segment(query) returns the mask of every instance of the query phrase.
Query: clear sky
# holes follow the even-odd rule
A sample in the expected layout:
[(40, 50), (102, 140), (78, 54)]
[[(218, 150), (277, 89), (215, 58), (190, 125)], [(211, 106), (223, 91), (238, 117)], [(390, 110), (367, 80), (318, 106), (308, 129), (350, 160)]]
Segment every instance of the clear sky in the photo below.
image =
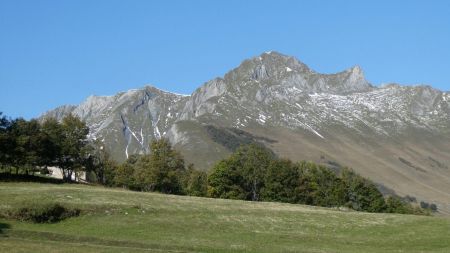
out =
[(31, 118), (62, 104), (78, 104), (90, 95), (111, 95), (118, 92), (151, 84), (162, 89), (179, 93), (190, 93), (205, 82), (217, 76), (221, 76), (244, 60), (270, 50), (294, 56), (318, 72), (329, 73), (338, 72), (355, 65), (361, 66), (370, 82), (376, 85), (387, 82), (397, 82), (403, 84), (428, 84), (442, 90), (450, 90), (450, 1), (352, 1), (336, 1), (238, 0), (206, 1), (94, 0), (0, 0), (0, 111), (9, 116)]

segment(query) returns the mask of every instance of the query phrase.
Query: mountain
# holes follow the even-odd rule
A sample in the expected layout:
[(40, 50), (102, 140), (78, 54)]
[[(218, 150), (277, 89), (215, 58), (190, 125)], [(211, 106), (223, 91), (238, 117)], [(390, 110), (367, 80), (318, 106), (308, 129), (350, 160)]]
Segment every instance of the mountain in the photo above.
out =
[(335, 74), (322, 74), (316, 72), (297, 59), (274, 52), (268, 52), (247, 60), (221, 78), (216, 78), (204, 84), (188, 96), (170, 93), (151, 86), (119, 93), (113, 96), (91, 96), (78, 106), (61, 106), (41, 116), (41, 120), (50, 117), (61, 118), (69, 113), (77, 115), (87, 122), (91, 130), (90, 138), (100, 140), (118, 161), (122, 161), (132, 154), (148, 152), (148, 144), (152, 139), (166, 137), (180, 150), (188, 162), (194, 163), (197, 168), (206, 170), (241, 144), (253, 142), (264, 144), (280, 156), (296, 160), (311, 160), (338, 170), (341, 166), (351, 167), (361, 174), (372, 179), (383, 189), (402, 196), (410, 195), (427, 202), (436, 203), (442, 212), (450, 212), (450, 94), (427, 86), (403, 86), (396, 84), (388, 84), (378, 87), (371, 84), (365, 79), (362, 69), (357, 66)]

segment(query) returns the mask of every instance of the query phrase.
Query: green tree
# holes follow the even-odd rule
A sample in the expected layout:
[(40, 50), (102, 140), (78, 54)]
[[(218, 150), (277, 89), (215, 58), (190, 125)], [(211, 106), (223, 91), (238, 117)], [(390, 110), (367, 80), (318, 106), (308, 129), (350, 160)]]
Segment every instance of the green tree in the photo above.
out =
[(133, 190), (141, 190), (139, 185), (136, 183), (137, 174), (136, 170), (138, 162), (140, 161), (141, 155), (133, 154), (123, 163), (117, 166), (116, 173), (115, 171), (114, 178), (114, 185)]
[(384, 212), (386, 209), (386, 204), (383, 196), (373, 183), (369, 180), (360, 176), (351, 170), (346, 168), (341, 171), (341, 177), (346, 187), (347, 197), (346, 196), (347, 203), (346, 205), (354, 210), (372, 212)]
[(271, 161), (267, 169), (264, 180), (264, 187), (261, 194), (262, 200), (267, 201), (276, 201), (292, 203), (298, 203), (296, 192), (298, 188), (299, 184), (299, 171), (297, 166), (293, 164), (290, 160), (284, 159)]
[(215, 198), (238, 199), (247, 199), (248, 193), (245, 189), (245, 180), (242, 174), (241, 169), (240, 163), (232, 155), (230, 158), (222, 160), (213, 167), (211, 172), (208, 177), (208, 196)]
[(242, 172), (246, 182), (245, 186), (246, 190), (250, 193), (247, 199), (254, 201), (260, 200), (261, 189), (264, 187), (264, 178), (268, 167), (271, 161), (275, 158), (272, 152), (265, 148), (259, 145), (251, 144), (240, 147), (234, 154), (239, 161), (241, 165)]
[(13, 142), (12, 158), (11, 160), (14, 167), (16, 167), (16, 175), (20, 168), (24, 170), (26, 174), (35, 169), (38, 165), (42, 164), (42, 160), (40, 159), (41, 145), (40, 125), (37, 120), (27, 121), (23, 119), (17, 119), (12, 122), (10, 127), (9, 136), (9, 141)]
[(115, 174), (117, 170), (117, 164), (110, 156), (101, 142), (97, 141), (93, 141), (90, 146), (88, 158), (85, 161), (86, 173), (93, 174), (93, 178), (89, 179), (103, 185), (110, 186), (114, 185), (115, 178)]
[(267, 168), (274, 157), (273, 153), (261, 146), (253, 144), (241, 146), (228, 158), (221, 161), (213, 168), (212, 172), (209, 176), (208, 181), (210, 186), (208, 191), (210, 196), (224, 198), (243, 199), (256, 201), (260, 200), (261, 190), (264, 186), (264, 179)]
[(71, 181), (73, 173), (80, 172), (84, 170), (85, 160), (88, 157), (87, 136), (89, 133), (89, 129), (84, 122), (77, 117), (71, 114), (62, 119), (62, 133), (63, 137), (60, 143), (61, 151), (61, 155), (58, 159), (58, 166), (61, 170), (63, 175), (63, 179), (67, 181)]
[(3, 116), (3, 112), (0, 112), (0, 132), (1, 132), (5, 130), (6, 130), (9, 125), (9, 121), (7, 117), (4, 114)]
[(186, 195), (187, 194), (191, 196), (199, 196), (203, 197), (207, 196), (207, 174), (203, 171), (201, 171), (194, 169), (192, 164), (190, 164), (186, 172), (184, 188), (185, 188)]
[(135, 180), (135, 169), (133, 165), (133, 164), (126, 162), (121, 164), (117, 167), (114, 177), (114, 184), (121, 187), (134, 190), (138, 190), (139, 189), (136, 185)]
[(41, 130), (42, 140), (41, 145), (42, 143), (42, 151), (41, 153), (43, 162), (45, 166), (58, 166), (60, 161), (62, 158), (62, 149), (64, 137), (65, 137), (62, 126), (56, 119), (52, 118), (47, 118), (42, 124)]
[(145, 191), (156, 191), (164, 193), (179, 194), (183, 192), (181, 179), (185, 172), (184, 161), (180, 153), (173, 149), (170, 144), (169, 140), (164, 138), (152, 141), (150, 145), (151, 154), (147, 156), (143, 156), (136, 162), (136, 173), (135, 171), (137, 185), (140, 185), (141, 189)]
[(388, 213), (413, 214), (424, 215), (429, 215), (431, 210), (427, 208), (415, 207), (400, 198), (396, 196), (388, 196), (386, 199), (386, 208), (385, 212)]
[(391, 196), (388, 196), (386, 200), (386, 208), (385, 212), (390, 213), (400, 213), (404, 214), (413, 213), (413, 211), (410, 207), (410, 206), (403, 202), (400, 198)]
[(11, 167), (12, 152), (15, 148), (14, 146), (14, 142), (11, 138), (10, 132), (11, 128), (11, 122), (5, 115), (4, 117), (1, 111), (0, 114), (0, 169), (4, 171), (6, 167)]
[(299, 176), (301, 193), (299, 198), (300, 202), (313, 205), (330, 207), (335, 206), (340, 206), (345, 203), (346, 191), (343, 182), (338, 178), (334, 172), (329, 169), (310, 162), (303, 162), (299, 164), (301, 172)]

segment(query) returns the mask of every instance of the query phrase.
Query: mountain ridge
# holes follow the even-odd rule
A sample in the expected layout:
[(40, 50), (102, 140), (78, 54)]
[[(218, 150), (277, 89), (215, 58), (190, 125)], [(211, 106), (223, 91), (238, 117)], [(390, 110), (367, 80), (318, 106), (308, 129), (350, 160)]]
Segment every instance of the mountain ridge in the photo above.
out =
[[(261, 60), (263, 55), (277, 55), (291, 59), (297, 62), (303, 66), (309, 72), (322, 75), (331, 76), (352, 72), (358, 72), (361, 77), (365, 79), (364, 72), (359, 65), (353, 65), (353, 66), (338, 72), (332, 73), (320, 73), (315, 71), (311, 69), (305, 64), (294, 57), (290, 56), (284, 55), (275, 51), (268, 51), (258, 56), (253, 57), (243, 61), (240, 65), (224, 74), (224, 76), (220, 77), (216, 77), (205, 83), (201, 85), (190, 94), (182, 94), (162, 89), (153, 84), (148, 83), (143, 85), (141, 88), (135, 88), (127, 90), (119, 91), (113, 95), (90, 95), (87, 99), (90, 97), (111, 97), (115, 96), (119, 94), (131, 92), (144, 89), (150, 87), (158, 90), (162, 92), (168, 93), (181, 96), (190, 96), (203, 86), (209, 82), (213, 80), (222, 80), (226, 78), (232, 72), (240, 67), (246, 62), (260, 58)], [(387, 82), (374, 86), (370, 84), (372, 88), (384, 88), (388, 86), (407, 87), (428, 87), (440, 91), (444, 93), (450, 93), (450, 91), (444, 91), (434, 87), (428, 84), (402, 84), (394, 82)], [(38, 116), (39, 119), (44, 116), (55, 109), (51, 109)], [(67, 105), (58, 106), (57, 108), (61, 107), (70, 106), (78, 106), (73, 104), (65, 104)], [(287, 70), (290, 72), (291, 70)]]
[(223, 76), (204, 83), (188, 96), (178, 95), (150, 86), (118, 93), (112, 96), (90, 96), (78, 106), (62, 106), (46, 113), (40, 119), (52, 117), (60, 119), (69, 113), (73, 113), (86, 121), (91, 130), (90, 138), (100, 140), (118, 161), (122, 161), (131, 154), (148, 152), (148, 144), (152, 139), (166, 137), (180, 150), (188, 162), (194, 163), (197, 168), (208, 169), (217, 161), (225, 157), (231, 152), (230, 147), (251, 141), (265, 145), (280, 156), (296, 160), (310, 160), (327, 164), (335, 163), (355, 168), (358, 172), (392, 189), (400, 195), (413, 194), (420, 199), (439, 204), (441, 209), (450, 211), (450, 171), (444, 167), (450, 165), (450, 94), (428, 86), (406, 86), (390, 84), (379, 87), (372, 85), (366, 80), (362, 69), (357, 65), (335, 74), (320, 74), (295, 58), (271, 51), (246, 60)]

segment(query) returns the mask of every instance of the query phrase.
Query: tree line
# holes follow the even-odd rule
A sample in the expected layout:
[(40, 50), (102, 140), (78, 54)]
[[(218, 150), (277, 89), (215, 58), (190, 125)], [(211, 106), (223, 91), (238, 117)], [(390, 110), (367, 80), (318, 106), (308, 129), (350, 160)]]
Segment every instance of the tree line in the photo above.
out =
[(0, 113), (0, 173), (5, 174), (23, 175), (48, 174), (48, 167), (56, 167), (60, 169), (64, 181), (69, 182), (78, 177), (81, 173), (85, 173), (87, 181), (108, 186), (117, 186), (140, 191), (155, 191), (172, 194), (186, 194), (200, 196), (205, 196), (206, 188), (206, 173), (194, 169), (192, 165), (186, 166), (181, 154), (172, 148), (169, 141), (165, 139), (156, 140), (151, 143), (151, 152), (147, 155), (133, 155), (123, 163), (119, 164), (112, 159), (100, 141), (88, 140), (89, 129), (84, 122), (74, 115), (69, 115), (63, 118), (61, 123), (51, 117), (42, 122), (34, 119), (28, 121), (22, 118), (10, 119)]
[(194, 169), (192, 164), (187, 165), (179, 152), (173, 148), (168, 140), (164, 138), (150, 142), (150, 154), (133, 155), (120, 164), (112, 160), (107, 152), (98, 141), (88, 141), (89, 128), (80, 119), (72, 115), (67, 116), (60, 122), (50, 118), (40, 124), (37, 120), (8, 119), (0, 114), (0, 169), (5, 173), (31, 173), (44, 170), (48, 166), (60, 167), (65, 181), (70, 181), (74, 173), (85, 172), (89, 181), (109, 186), (121, 187), (137, 191), (153, 191), (162, 193), (257, 201), (270, 201), (330, 207), (344, 207), (358, 211), (398, 213), (425, 214), (427, 210), (410, 204), (395, 196), (384, 197), (373, 182), (344, 167), (338, 174), (325, 167), (307, 161), (297, 162), (278, 158), (273, 152), (260, 145), (252, 144), (241, 146), (227, 158), (218, 162), (208, 173)]
[(251, 144), (241, 147), (229, 157), (221, 161), (213, 168), (208, 176), (207, 195), (211, 197), (257, 201), (272, 201), (299, 204), (303, 204), (327, 207), (344, 207), (358, 211), (392, 213), (424, 214), (429, 211), (419, 207), (415, 207), (395, 196), (384, 197), (373, 182), (359, 175), (349, 168), (343, 168), (338, 174), (326, 167), (304, 161), (295, 163), (287, 159), (279, 159), (269, 150), (259, 145)]
[(242, 146), (227, 158), (218, 162), (208, 173), (194, 169), (192, 164), (186, 166), (180, 153), (172, 148), (169, 141), (165, 138), (151, 142), (151, 154), (143, 155), (133, 155), (123, 163), (117, 166), (110, 175), (109, 185), (122, 187), (133, 190), (144, 191), (155, 191), (165, 193), (217, 198), (236, 199), (252, 201), (267, 201), (330, 207), (344, 207), (358, 211), (392, 213), (419, 214), (427, 214), (429, 210), (414, 206), (400, 198), (395, 196), (384, 197), (373, 182), (359, 175), (349, 168), (343, 168), (338, 174), (327, 168), (311, 162), (304, 161), (295, 163), (289, 160), (277, 158), (272, 152), (264, 147), (253, 144)]
[(34, 119), (28, 121), (20, 118), (12, 120), (4, 116), (0, 112), (0, 168), (3, 173), (28, 174), (38, 171), (44, 171), (47, 167), (54, 166), (60, 168), (63, 176), (64, 180), (69, 181), (78, 173), (84, 170), (89, 159), (89, 153), (90, 147), (87, 137), (89, 130), (85, 123), (78, 118), (72, 115), (68, 115), (60, 122), (54, 119), (48, 119), (41, 124), (38, 120)]

